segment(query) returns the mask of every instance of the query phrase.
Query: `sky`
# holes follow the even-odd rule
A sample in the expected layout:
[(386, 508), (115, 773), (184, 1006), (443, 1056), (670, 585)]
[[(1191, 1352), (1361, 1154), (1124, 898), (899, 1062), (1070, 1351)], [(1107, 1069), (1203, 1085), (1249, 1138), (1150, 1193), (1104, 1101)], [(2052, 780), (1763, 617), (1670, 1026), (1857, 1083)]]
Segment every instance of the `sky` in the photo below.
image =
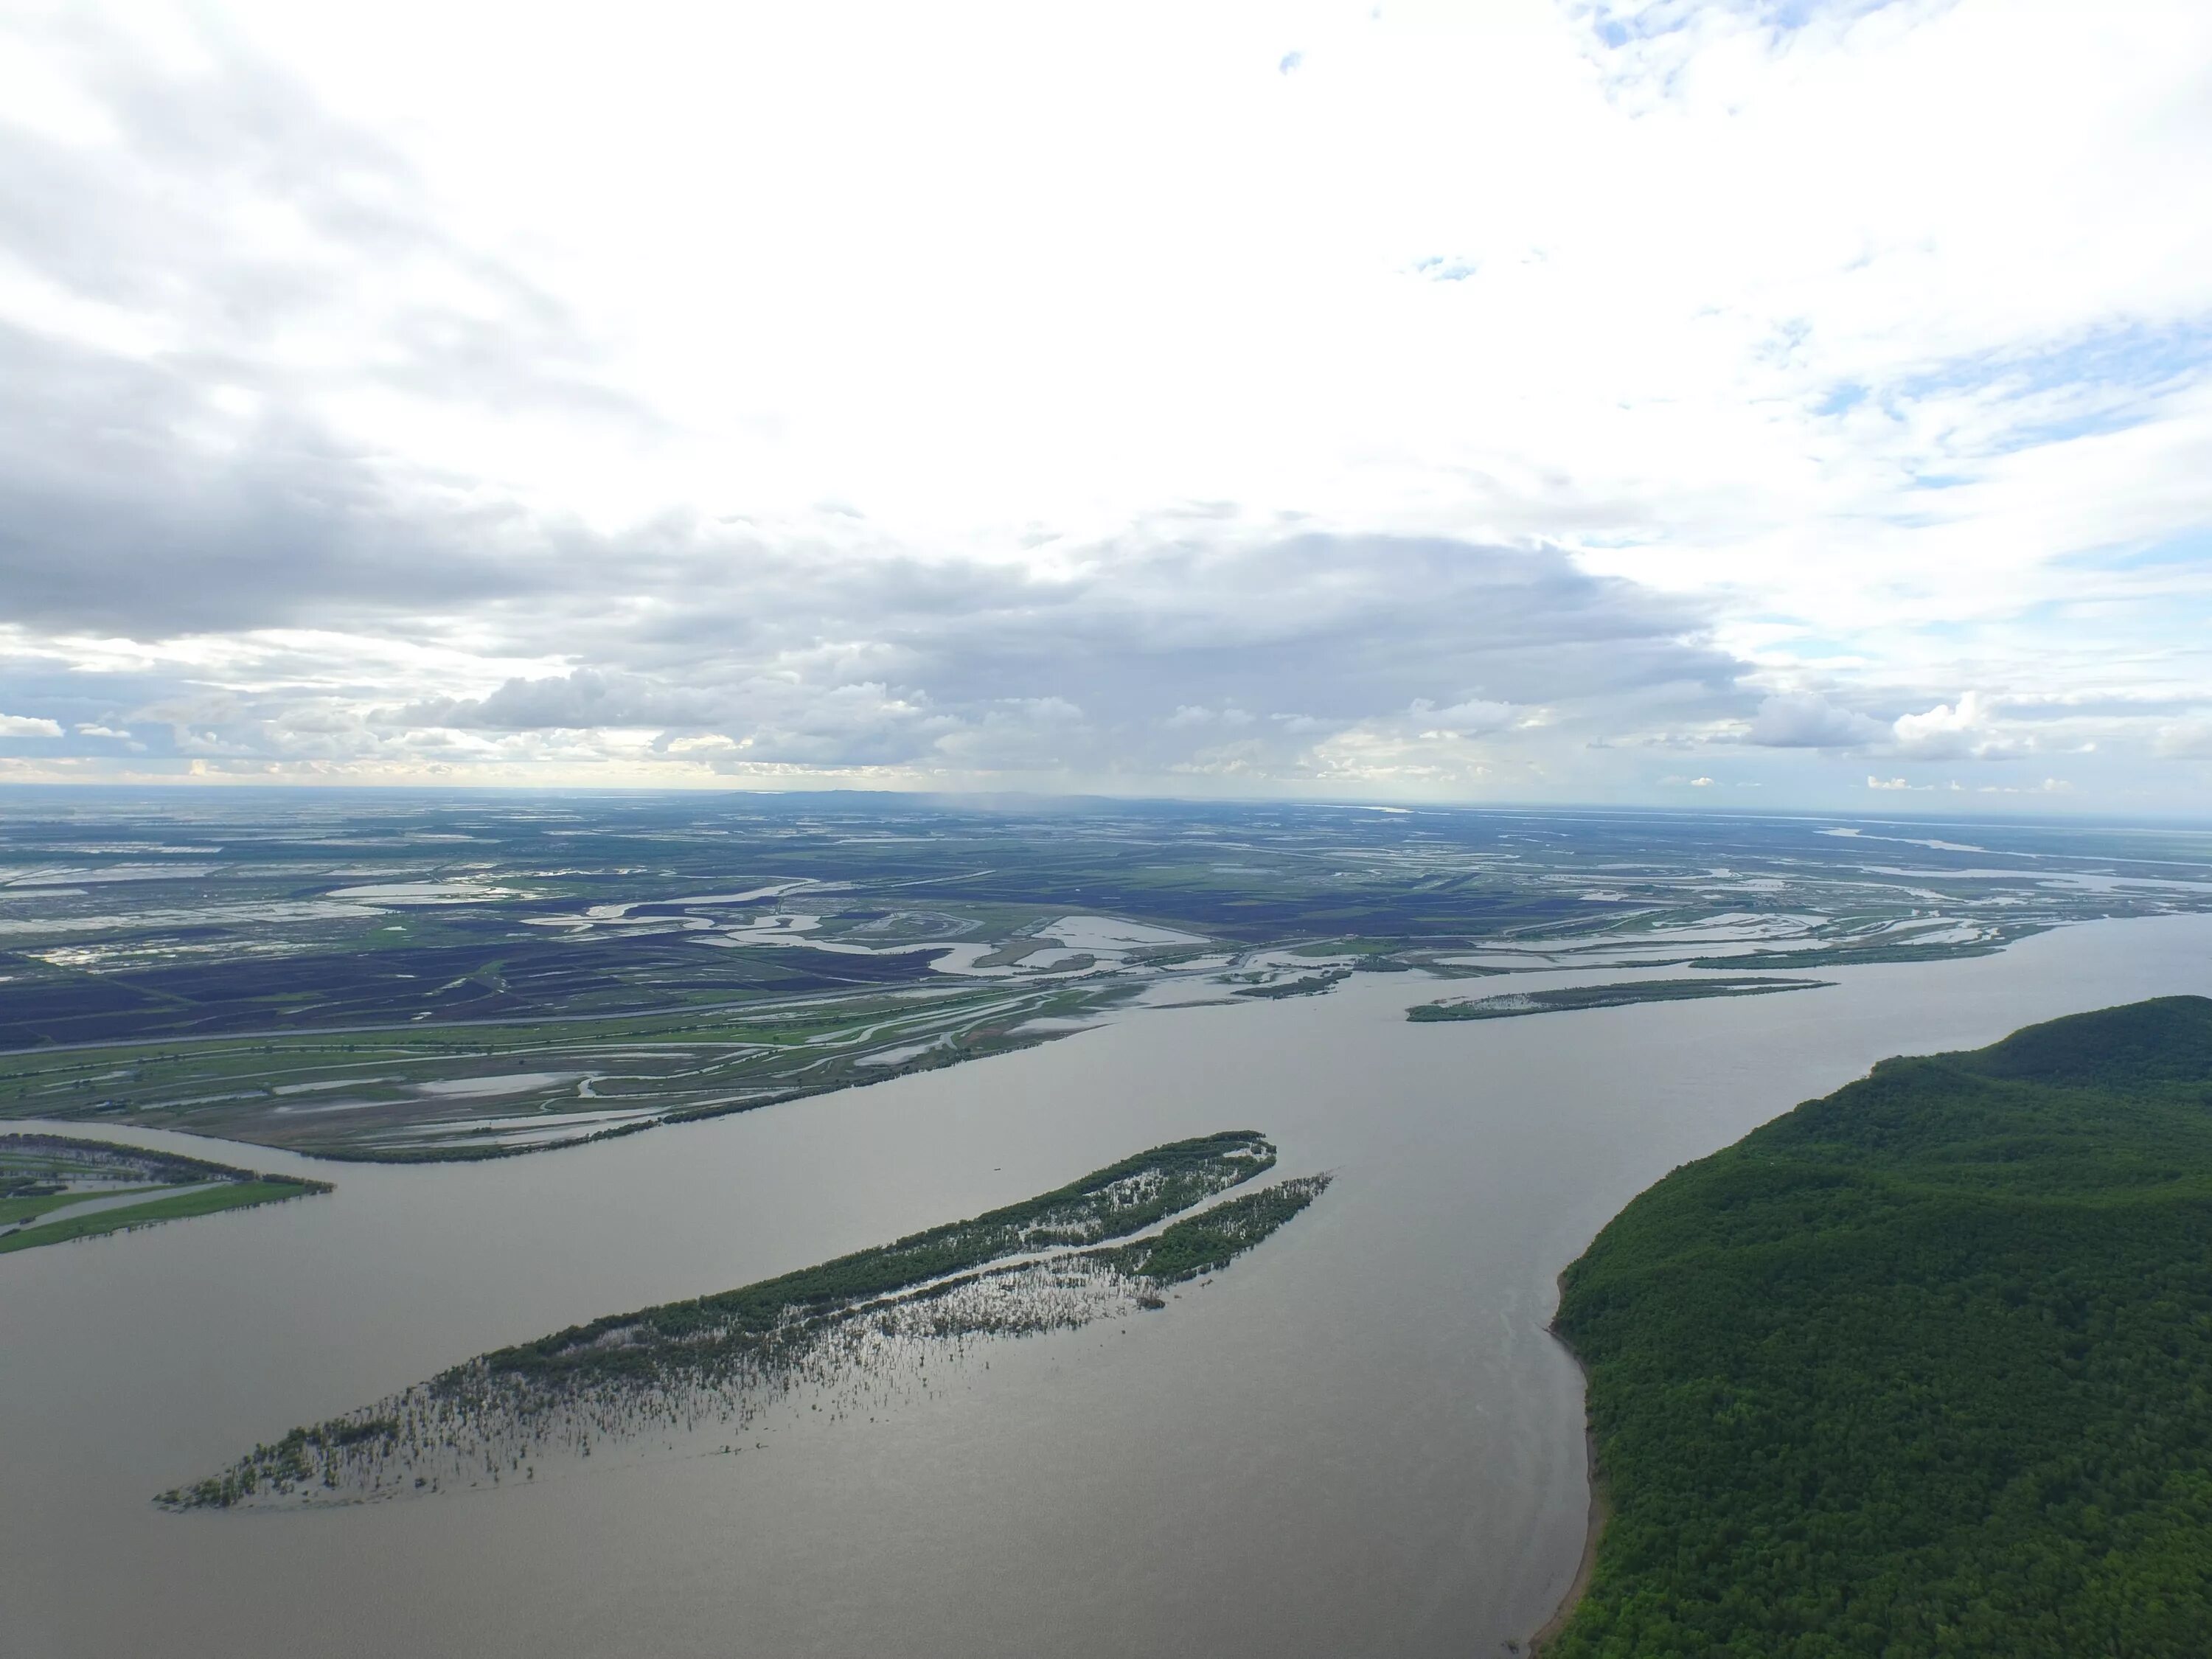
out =
[(905, 789), (2212, 817), (2212, 7), (2196, 0), (1466, 0), (1461, 3), (1003, 5), (301, 5), (0, 7), (0, 781)]

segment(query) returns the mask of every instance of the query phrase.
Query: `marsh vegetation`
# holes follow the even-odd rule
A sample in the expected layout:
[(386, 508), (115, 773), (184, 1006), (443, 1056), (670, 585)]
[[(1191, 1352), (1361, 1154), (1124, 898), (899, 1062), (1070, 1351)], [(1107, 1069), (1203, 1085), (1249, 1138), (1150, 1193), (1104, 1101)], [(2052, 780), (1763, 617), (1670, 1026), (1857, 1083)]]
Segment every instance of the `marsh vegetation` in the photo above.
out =
[(501, 1157), (777, 1102), (1052, 1041), (1170, 980), (1180, 1000), (1325, 994), (1352, 967), (1449, 975), (1692, 964), (1728, 971), (1972, 956), (2065, 921), (2207, 908), (2207, 844), (2186, 835), (1983, 826), (1954, 837), (1731, 817), (1442, 811), (1382, 814), (1285, 805), (1092, 803), (1032, 813), (799, 795), (708, 805), (671, 799), (563, 802), (235, 803), (216, 808), (59, 800), (1, 814), (0, 1116), (138, 1122), (343, 1158), (398, 1161)]
[(0, 1135), (0, 1254), (332, 1190), (329, 1184), (300, 1177), (258, 1175), (250, 1170), (149, 1149), (70, 1137), (21, 1133)]
[(1051, 1042), (1169, 979), (1220, 999), (1325, 994), (1353, 967), (1463, 975), (1577, 967), (1793, 967), (1972, 956), (2065, 920), (2205, 908), (2206, 843), (2187, 836), (1982, 827), (1966, 839), (1735, 818), (1096, 803), (1033, 815), (826, 796), (755, 796), (739, 803), (320, 803), (175, 809), (58, 799), (1, 816), (0, 1116), (129, 1121), (357, 1160), (500, 1158), (805, 1096)]
[(836, 1417), (891, 1402), (964, 1362), (977, 1345), (1164, 1307), (1164, 1289), (1220, 1270), (1306, 1207), (1329, 1183), (1318, 1175), (1231, 1194), (1275, 1164), (1275, 1149), (1261, 1134), (1243, 1130), (1164, 1145), (1024, 1202), (726, 1292), (605, 1317), (487, 1354), (364, 1409), (258, 1446), (225, 1471), (156, 1499), (173, 1510), (341, 1502), (537, 1479), (540, 1469), (706, 1433), (730, 1450), (796, 1399)]
[(1642, 981), (1501, 994), (1478, 999), (1449, 999), (1408, 1008), (1407, 1018), (1417, 1023), (1506, 1018), (1540, 1013), (1632, 1006), (1639, 1004), (1756, 995), (1821, 988), (1833, 981), (1774, 978), (1712, 978)]

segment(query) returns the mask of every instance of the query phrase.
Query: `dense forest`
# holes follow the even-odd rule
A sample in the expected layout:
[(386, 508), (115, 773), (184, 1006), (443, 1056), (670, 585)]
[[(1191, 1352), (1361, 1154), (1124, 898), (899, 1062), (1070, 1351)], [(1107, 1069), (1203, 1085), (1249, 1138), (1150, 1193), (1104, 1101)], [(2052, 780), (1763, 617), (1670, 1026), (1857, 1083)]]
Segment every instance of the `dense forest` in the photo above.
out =
[(2176, 996), (2047, 1023), (1981, 1051), (1885, 1061), (1868, 1077), (1672, 1174), (1624, 1210), (1566, 1274), (1558, 1328), (1586, 1364), (1597, 1468), (1614, 1507), (1588, 1592), (1547, 1659), (1668, 1659), (1671, 1656), (2115, 1656), (2121, 1659), (2196, 1659), (2212, 1650), (2212, 1000)]

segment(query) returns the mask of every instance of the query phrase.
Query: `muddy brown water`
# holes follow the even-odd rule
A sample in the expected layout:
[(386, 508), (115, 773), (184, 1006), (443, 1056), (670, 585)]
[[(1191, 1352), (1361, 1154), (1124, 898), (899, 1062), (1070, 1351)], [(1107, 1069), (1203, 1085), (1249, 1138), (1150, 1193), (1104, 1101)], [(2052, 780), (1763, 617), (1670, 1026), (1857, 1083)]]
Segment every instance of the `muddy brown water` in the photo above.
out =
[[(27, 1659), (148, 1650), (191, 1656), (1023, 1656), (1496, 1655), (1544, 1623), (1577, 1568), (1588, 1512), (1579, 1377), (1546, 1331), (1559, 1271), (1638, 1189), (1890, 1054), (1985, 1043), (2031, 1020), (2160, 993), (2212, 993), (2212, 917), (2081, 926), (1972, 962), (1830, 970), (1836, 989), (1452, 1024), (1409, 1025), (1402, 1010), (1446, 988), (1413, 975), (1359, 975), (1327, 997), (1148, 1012), (1025, 1053), (602, 1146), (484, 1164), (379, 1169), (149, 1133), (145, 1142), (337, 1182), (336, 1194), (0, 1258), (0, 1651)], [(1261, 1249), (1158, 1315), (1011, 1342), (872, 1422), (791, 1413), (758, 1449), (607, 1466), (546, 1484), (301, 1514), (161, 1514), (151, 1493), (215, 1471), (254, 1443), (369, 1401), (478, 1352), (613, 1310), (726, 1288), (1030, 1194), (1166, 1138), (1249, 1125), (1279, 1139), (1284, 1174), (1335, 1170), (1330, 1193)]]

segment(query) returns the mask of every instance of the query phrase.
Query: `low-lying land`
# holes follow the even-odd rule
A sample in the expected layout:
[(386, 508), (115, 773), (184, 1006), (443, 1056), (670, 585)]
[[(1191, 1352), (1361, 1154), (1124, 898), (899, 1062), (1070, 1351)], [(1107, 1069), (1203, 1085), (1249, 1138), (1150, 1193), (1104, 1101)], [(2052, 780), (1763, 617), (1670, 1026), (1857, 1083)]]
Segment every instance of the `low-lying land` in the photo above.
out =
[(978, 811), (902, 796), (363, 799), (295, 792), (179, 803), (58, 793), (0, 802), (0, 1118), (128, 1122), (357, 1160), (501, 1157), (779, 1101), (1054, 1040), (1115, 1008), (1326, 994), (1352, 971), (1419, 971), (1440, 976), (1693, 965), (1730, 973), (1978, 954), (2072, 920), (2212, 908), (2212, 838), (2189, 832), (1981, 825), (1938, 836), (1921, 828), (1718, 817), (1070, 801)]
[(1620, 1655), (2129, 1656), (2132, 1659), (2195, 1659), (2212, 1631), (2212, 1000), (2175, 996), (2036, 1025), (1980, 1051), (1895, 1060), (1668, 1177), (1624, 1210), (1565, 1275), (1558, 1328), (1586, 1365), (1596, 1467), (1615, 1505), (1588, 1590), (1547, 1659)]
[(1704, 978), (1648, 981), (1502, 994), (1479, 999), (1449, 999), (1408, 1008), (1407, 1019), (1419, 1023), (1503, 1018), (1541, 1013), (1632, 1006), (1644, 1003), (1747, 996), (1826, 987), (1833, 981), (1772, 978)]
[(1241, 985), (1232, 994), (1243, 998), (1270, 1000), (1324, 994), (1350, 976), (1350, 969), (1341, 969), (1263, 983)]
[(261, 1445), (222, 1474), (158, 1498), (169, 1509), (348, 1501), (536, 1477), (538, 1467), (635, 1443), (642, 1435), (714, 1426), (745, 1430), (802, 1385), (835, 1400), (900, 1370), (925, 1371), (928, 1351), (977, 1339), (1076, 1327), (1109, 1315), (1163, 1307), (1160, 1290), (1224, 1267), (1304, 1208), (1328, 1186), (1327, 1176), (1300, 1177), (1230, 1197), (1150, 1233), (1159, 1223), (1225, 1194), (1274, 1166), (1275, 1148), (1256, 1132), (1237, 1131), (1158, 1146), (1030, 1200), (731, 1291), (610, 1316), (485, 1355), (367, 1408)]
[(0, 1254), (331, 1190), (330, 1184), (297, 1177), (261, 1175), (246, 1170), (143, 1148), (46, 1134), (0, 1134)]
[(884, 993), (615, 1017), (475, 1024), (417, 1024), (398, 1030), (279, 1034), (35, 1051), (0, 1060), (0, 1113), (113, 1121), (199, 1133), (338, 1159), (403, 1162), (491, 1158), (569, 1145), (672, 1121), (717, 1115), (1033, 1045), (1074, 1028), (1109, 994), (1100, 988), (954, 984)]

